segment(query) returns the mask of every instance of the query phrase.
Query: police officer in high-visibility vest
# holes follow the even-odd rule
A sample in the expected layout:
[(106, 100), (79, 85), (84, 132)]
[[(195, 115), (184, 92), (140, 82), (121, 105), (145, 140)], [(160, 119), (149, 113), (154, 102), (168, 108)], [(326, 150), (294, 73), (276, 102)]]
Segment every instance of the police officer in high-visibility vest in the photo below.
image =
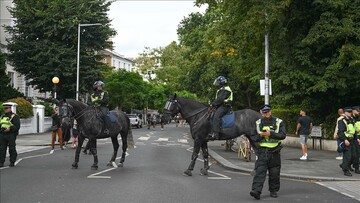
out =
[(347, 106), (344, 110), (344, 118), (338, 121), (338, 136), (340, 140), (343, 144), (343, 161), (340, 165), (343, 171), (345, 176), (352, 176), (351, 171), (350, 173), (351, 165), (353, 162), (354, 156), (356, 152), (356, 146), (353, 142), (358, 139), (355, 133), (355, 125), (354, 121), (352, 117), (352, 108)]
[(109, 130), (110, 122), (108, 116), (107, 116), (109, 112), (108, 105), (109, 99), (109, 95), (106, 90), (105, 92), (103, 89), (105, 84), (101, 81), (96, 81), (93, 85), (94, 91), (92, 95), (91, 96), (91, 105), (92, 105), (97, 108), (99, 108), (102, 113), (102, 117), (105, 125), (104, 134), (109, 134)]
[(353, 161), (353, 166), (355, 169), (355, 173), (360, 174), (359, 166), (360, 160), (359, 161), (360, 155), (360, 106), (354, 106), (352, 112), (354, 118), (355, 128), (355, 132), (357, 139), (354, 139), (353, 143), (354, 143), (355, 152), (354, 157), (352, 161)]
[(216, 108), (216, 112), (214, 113), (213, 120), (213, 135), (212, 133), (208, 139), (210, 140), (214, 140), (219, 139), (220, 127), (221, 122), (221, 118), (228, 113), (231, 109), (231, 104), (233, 100), (233, 93), (231, 89), (227, 84), (227, 80), (224, 76), (220, 76), (215, 79), (213, 86), (220, 87), (217, 91), (215, 99), (211, 104), (212, 107)]
[(16, 145), (15, 140), (16, 142), (16, 137), (18, 134), (20, 127), (20, 120), (19, 116), (12, 112), (11, 108), (11, 104), (4, 103), (3, 108), (4, 114), (1, 116), (0, 121), (1, 128), (0, 133), (0, 167), (3, 167), (4, 165), (6, 155), (6, 151), (9, 146), (10, 162), (10, 167), (14, 167), (17, 156)]
[(282, 120), (278, 118), (272, 116), (271, 111), (271, 105), (265, 105), (260, 108), (263, 118), (256, 121), (256, 129), (259, 136), (258, 142), (259, 146), (258, 153), (258, 158), (255, 164), (255, 175), (253, 179), (252, 188), (250, 195), (256, 199), (260, 199), (260, 197), (266, 177), (267, 171), (269, 172), (269, 186), (270, 196), (274, 198), (278, 197), (277, 193), (280, 188), (280, 171), (281, 165), (280, 150), (282, 149), (281, 140), (285, 139), (286, 135), (286, 132), (284, 124)]

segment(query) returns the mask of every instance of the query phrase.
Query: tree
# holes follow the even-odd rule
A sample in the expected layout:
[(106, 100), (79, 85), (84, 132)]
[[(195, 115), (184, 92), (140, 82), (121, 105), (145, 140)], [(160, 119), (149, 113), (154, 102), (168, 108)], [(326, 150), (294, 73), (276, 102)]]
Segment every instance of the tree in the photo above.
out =
[(15, 26), (5, 28), (10, 33), (11, 37), (8, 41), (9, 61), (15, 68), (15, 70), (24, 75), (28, 82), (42, 92), (52, 91), (51, 79), (57, 75), (60, 79), (58, 86), (62, 97), (74, 97), (76, 86), (76, 77), (78, 24), (93, 23), (101, 23), (101, 26), (97, 26), (81, 27), (80, 64), (80, 93), (89, 90), (93, 82), (102, 78), (99, 68), (101, 56), (98, 55), (98, 51), (112, 46), (107, 40), (116, 33), (110, 26), (110, 20), (107, 15), (111, 1), (101, 0), (96, 1), (88, 0), (54, 0), (50, 1), (46, 0), (40, 0), (35, 2), (30, 0), (13, 0), (15, 6), (9, 10), (15, 20)]
[(108, 73), (105, 78), (105, 84), (106, 82), (105, 89), (109, 92), (110, 98), (110, 103), (109, 101), (110, 106), (114, 108), (117, 107), (123, 110), (128, 110), (134, 108), (138, 109), (142, 109), (143, 101), (144, 101), (149, 88), (147, 84), (143, 81), (142, 77), (137, 73), (132, 72), (128, 72), (124, 69), (120, 69), (120, 70), (113, 72)]
[(0, 101), (4, 102), (10, 99), (20, 97), (24, 97), (24, 95), (15, 89), (10, 85), (10, 79), (6, 74), (5, 56), (0, 50), (0, 90), (1, 88), (0, 95)]

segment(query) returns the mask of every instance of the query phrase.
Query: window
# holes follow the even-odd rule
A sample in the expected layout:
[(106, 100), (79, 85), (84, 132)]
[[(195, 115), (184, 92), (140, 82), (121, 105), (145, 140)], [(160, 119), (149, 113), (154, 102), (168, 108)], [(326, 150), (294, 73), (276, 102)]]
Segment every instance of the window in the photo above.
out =
[(14, 76), (14, 72), (10, 72), (10, 70), (7, 74), (10, 79), (10, 84), (13, 88), (14, 86), (14, 79), (15, 81)]

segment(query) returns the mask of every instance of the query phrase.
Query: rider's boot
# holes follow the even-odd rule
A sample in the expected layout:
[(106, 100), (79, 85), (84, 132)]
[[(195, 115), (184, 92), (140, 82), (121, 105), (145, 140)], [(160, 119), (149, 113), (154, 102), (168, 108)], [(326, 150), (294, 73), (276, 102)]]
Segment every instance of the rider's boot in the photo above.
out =
[(208, 135), (207, 139), (210, 140), (219, 140), (220, 139), (219, 136), (219, 132), (213, 132), (213, 133)]

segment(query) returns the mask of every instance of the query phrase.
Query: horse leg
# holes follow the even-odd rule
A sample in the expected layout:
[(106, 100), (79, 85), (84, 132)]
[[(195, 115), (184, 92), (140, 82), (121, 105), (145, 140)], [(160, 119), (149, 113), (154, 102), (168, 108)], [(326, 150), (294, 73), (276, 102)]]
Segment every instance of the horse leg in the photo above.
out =
[(98, 163), (97, 148), (96, 149), (97, 145), (97, 141), (96, 138), (91, 139), (89, 140), (90, 144), (90, 150), (93, 155), (94, 159), (94, 162), (92, 166), (91, 167), (92, 170), (97, 170), (98, 168)]
[(204, 168), (201, 169), (200, 174), (203, 175), (208, 175), (209, 163), (208, 155), (209, 157), (208, 148), (207, 141), (203, 141), (202, 145), (201, 146), (202, 151), (203, 155), (204, 163)]
[(119, 165), (121, 167), (123, 167), (123, 164), (125, 160), (126, 155), (126, 151), (128, 147), (127, 140), (128, 133), (124, 133), (124, 135), (121, 135), (122, 139), (122, 152), (123, 150), (121, 157)]
[(85, 138), (80, 134), (78, 137), (78, 145), (76, 149), (75, 157), (75, 161), (73, 162), (72, 167), (73, 169), (77, 169), (78, 167), (79, 158), (82, 146)]
[(113, 146), (113, 151), (114, 149), (111, 159), (107, 165), (108, 166), (114, 166), (114, 167), (116, 166), (117, 167), (115, 163), (115, 161), (117, 154), (119, 146), (119, 143), (116, 136), (115, 137), (111, 137), (111, 139)]
[(191, 172), (194, 168), (198, 154), (200, 150), (200, 144), (201, 144), (197, 138), (194, 142), (194, 146), (191, 160), (190, 164), (188, 168), (184, 173), (184, 174), (188, 176), (192, 176), (192, 172)]

